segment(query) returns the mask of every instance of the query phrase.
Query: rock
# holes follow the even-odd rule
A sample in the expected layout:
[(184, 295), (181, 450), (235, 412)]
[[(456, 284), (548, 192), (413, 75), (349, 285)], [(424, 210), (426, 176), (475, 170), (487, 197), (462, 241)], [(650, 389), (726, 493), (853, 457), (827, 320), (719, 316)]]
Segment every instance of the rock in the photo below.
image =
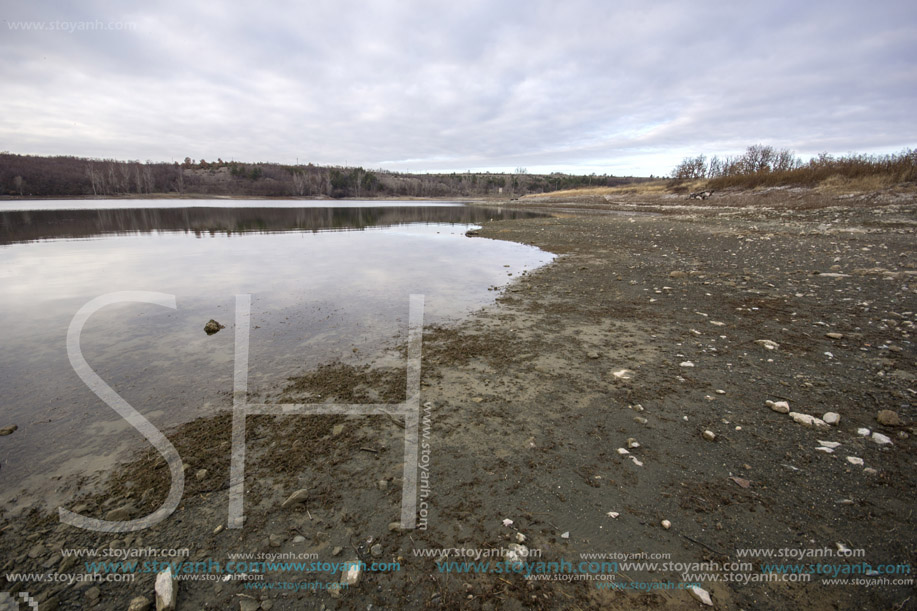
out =
[(108, 521), (126, 521), (130, 519), (130, 516), (134, 510), (133, 505), (128, 504), (112, 510), (107, 513), (105, 519)]
[(669, 520), (666, 519), (661, 521), (661, 526), (665, 529), (667, 530), (671, 528), (672, 524)]
[(568, 530), (560, 535), (562, 539), (568, 539), (570, 538), (570, 534)]
[(892, 444), (892, 440), (887, 436), (877, 432), (873, 432), (871, 438), (874, 442), (880, 445), (885, 445)]
[(692, 368), (696, 365), (691, 361), (684, 361), (680, 363), (681, 368), (682, 367), (688, 368)]
[(521, 567), (529, 554), (529, 550), (526, 546), (519, 544), (511, 543), (507, 546), (507, 550), (504, 556), (504, 560), (509, 566), (516, 567)]
[(336, 557), (337, 556), (343, 551), (343, 547), (339, 546), (337, 546), (333, 548), (332, 552), (332, 556)]
[(296, 491), (292, 494), (282, 503), (281, 508), (293, 507), (303, 503), (307, 501), (308, 497), (308, 489), (301, 489)]
[(195, 478), (199, 481), (205, 479), (208, 473), (209, 472), (205, 469), (198, 469), (195, 474)]
[(689, 593), (697, 600), (703, 604), (707, 606), (714, 606), (713, 602), (708, 592), (701, 588), (697, 586), (692, 586), (688, 588)]
[(515, 537), (517, 543), (524, 543), (526, 540), (526, 536), (522, 533), (517, 533)]
[(281, 547), (282, 543), (283, 543), (284, 539), (282, 535), (274, 534), (270, 534), (268, 541), (270, 547)]
[(587, 353), (587, 357), (590, 359), (596, 359), (600, 358), (600, 354), (595, 351), (591, 351)]
[(726, 393), (726, 391), (722, 389), (716, 389), (715, 393), (721, 395), (725, 395)]
[(305, 537), (301, 535), (295, 535), (292, 542), (296, 544), (303, 543), (306, 541)]
[(148, 611), (151, 603), (148, 599), (142, 596), (139, 596), (132, 599), (129, 604), (128, 611)]
[(388, 528), (389, 532), (403, 533), (404, 529), (400, 521), (398, 521), (389, 523)]
[(608, 512), (606, 515), (614, 519), (618, 518), (620, 515), (620, 514), (621, 513), (612, 511), (613, 512)]
[(618, 454), (622, 456), (629, 455), (630, 453), (627, 449), (623, 448), (619, 448), (616, 450)]
[(816, 447), (815, 450), (818, 451), (829, 454), (831, 454), (835, 451), (831, 448), (821, 446), (823, 447)]
[(334, 425), (332, 429), (332, 436), (335, 437), (341, 435), (345, 427), (344, 423), (341, 423)]
[(879, 423), (886, 426), (902, 426), (903, 424), (898, 415), (895, 411), (889, 410), (888, 409), (879, 411), (876, 418)]
[(383, 549), (381, 545), (377, 543), (371, 547), (370, 551), (373, 557), (380, 558), (383, 554)]
[(271, 600), (263, 600), (261, 603), (261, 609), (264, 611), (270, 611), (273, 607), (273, 601)]
[(830, 332), (825, 334), (825, 337), (832, 339), (838, 340), (843, 339), (844, 335), (841, 333), (834, 332)]
[(634, 374), (635, 373), (631, 370), (626, 369), (622, 369), (617, 371), (612, 372), (612, 374), (615, 378), (623, 380), (629, 380), (633, 378)]
[(771, 340), (765, 339), (755, 340), (755, 343), (762, 346), (768, 350), (774, 350), (779, 348), (779, 344)]
[(216, 535), (220, 533), (224, 530), (224, 526), (225, 525), (221, 524), (214, 529), (213, 534)]
[(770, 407), (774, 411), (783, 414), (789, 413), (790, 409), (789, 405), (787, 401), (776, 401), (767, 400), (766, 405)]
[(822, 417), (823, 421), (830, 425), (835, 425), (839, 424), (841, 418), (840, 415), (834, 412), (826, 412)]
[(212, 335), (216, 333), (225, 328), (225, 326), (212, 319), (204, 325), (204, 330), (207, 335)]
[(716, 438), (716, 434), (709, 430), (705, 430), (702, 434), (703, 438), (708, 441), (714, 441)]
[(97, 603), (101, 595), (100, 589), (96, 586), (91, 586), (84, 594), (89, 601), (91, 605)]
[(678, 270), (674, 270), (669, 273), (669, 277), (674, 279), (678, 279), (686, 277), (687, 274), (683, 271)]
[(377, 484), (376, 485), (377, 489), (381, 491), (385, 491), (388, 487), (389, 483), (387, 480), (380, 480), (375, 483)]
[(628, 448), (631, 449), (639, 448), (640, 446), (639, 442), (637, 442), (635, 438), (627, 438), (626, 443)]
[(847, 461), (853, 465), (862, 466), (864, 463), (863, 459), (858, 457), (852, 456), (847, 456)]
[(171, 567), (157, 574), (154, 587), (156, 600), (156, 611), (174, 611), (176, 606), (178, 583), (171, 571)]
[(27, 554), (29, 558), (34, 559), (44, 555), (47, 553), (47, 548), (40, 542), (32, 546), (29, 550)]
[(339, 586), (340, 587), (328, 590), (332, 597), (336, 598), (340, 596), (342, 591), (357, 584), (361, 574), (361, 562), (357, 560), (347, 562), (347, 568), (343, 570), (341, 578), (339, 582)]
[(871, 432), (870, 429), (866, 428), (857, 428), (857, 433), (859, 436), (866, 437), (870, 436)]
[(875, 469), (870, 467), (866, 467), (865, 469), (864, 467), (863, 473), (869, 475), (875, 475), (879, 472)]
[(645, 417), (639, 416), (635, 416), (633, 420), (637, 423), (643, 425), (647, 425), (648, 421)]
[(244, 597), (240, 599), (240, 611), (258, 611), (261, 607), (259, 601), (250, 598)]
[(10, 435), (18, 429), (18, 425), (11, 425), (1, 428), (0, 429), (0, 436), (5, 436)]
[(839, 442), (837, 442), (817, 440), (819, 444), (823, 447), (825, 447), (831, 449), (835, 449), (841, 445)]
[(513, 524), (513, 520), (507, 518), (502, 520), (502, 523), (504, 527), (508, 527), (512, 525)]
[(812, 428), (812, 427), (825, 429), (831, 427), (826, 422), (819, 418), (814, 417), (810, 415), (796, 412), (790, 412), (789, 415), (794, 421), (804, 426)]

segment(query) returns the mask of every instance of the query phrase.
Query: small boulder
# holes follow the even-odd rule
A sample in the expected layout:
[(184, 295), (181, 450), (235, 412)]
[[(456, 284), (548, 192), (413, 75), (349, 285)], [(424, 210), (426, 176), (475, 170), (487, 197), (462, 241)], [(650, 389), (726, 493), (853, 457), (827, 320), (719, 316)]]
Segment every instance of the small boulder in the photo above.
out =
[(840, 420), (840, 415), (834, 412), (828, 412), (823, 415), (822, 420), (826, 422), (827, 424), (831, 425), (835, 425), (839, 424)]
[(778, 413), (785, 414), (789, 413), (790, 409), (789, 405), (787, 401), (776, 401), (767, 400), (766, 405), (770, 407), (774, 411)]

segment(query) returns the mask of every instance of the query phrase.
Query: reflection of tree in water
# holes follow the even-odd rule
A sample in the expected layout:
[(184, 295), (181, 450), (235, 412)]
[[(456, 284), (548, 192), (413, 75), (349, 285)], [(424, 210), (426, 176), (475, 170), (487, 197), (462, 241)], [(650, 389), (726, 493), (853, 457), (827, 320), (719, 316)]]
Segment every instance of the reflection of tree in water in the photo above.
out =
[(8, 211), (0, 213), (0, 245), (41, 239), (90, 237), (104, 235), (122, 235), (160, 231), (175, 231), (204, 235), (301, 231), (352, 230), (412, 223), (476, 223), (491, 219), (529, 218), (538, 214), (512, 210), (471, 206), (400, 206), (396, 207), (322, 208), (190, 208)]

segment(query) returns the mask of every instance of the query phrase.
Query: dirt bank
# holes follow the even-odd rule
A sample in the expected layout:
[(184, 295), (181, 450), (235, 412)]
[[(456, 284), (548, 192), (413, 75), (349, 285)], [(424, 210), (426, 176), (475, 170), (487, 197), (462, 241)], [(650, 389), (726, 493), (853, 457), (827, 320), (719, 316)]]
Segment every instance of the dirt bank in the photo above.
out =
[[(311, 554), (320, 561), (398, 562), (399, 571), (364, 571), (356, 585), (335, 598), (329, 590), (297, 591), (289, 584), (337, 581), (341, 575), (276, 569), (263, 576), (274, 589), (253, 589), (242, 580), (181, 582), (178, 609), (428, 608), (665, 609), (703, 608), (681, 584), (699, 580), (717, 609), (914, 609), (915, 587), (891, 582), (910, 575), (867, 574), (881, 565), (917, 564), (914, 522), (917, 355), (914, 342), (917, 301), (917, 202), (913, 194), (857, 199), (778, 191), (759, 199), (715, 197), (686, 208), (684, 198), (512, 202), (553, 211), (555, 217), (486, 223), (477, 236), (532, 244), (561, 255), (553, 264), (517, 279), (495, 304), (456, 327), (425, 329), (422, 367), (424, 469), (428, 476), (426, 528), (401, 533), (395, 526), (401, 508), (403, 427), (389, 417), (257, 417), (249, 418), (244, 529), (217, 531), (227, 517), (230, 416), (190, 423), (169, 434), (187, 466), (184, 500), (172, 517), (149, 529), (130, 535), (91, 533), (63, 525), (39, 512), (0, 524), (3, 571), (85, 574), (83, 563), (61, 556), (60, 549), (189, 548), (188, 560), (228, 562), (230, 553)], [(403, 348), (396, 344), (370, 364), (332, 364), (294, 380), (265, 401), (394, 402), (404, 398)], [(455, 573), (418, 550), (516, 550), (521, 541), (534, 561), (580, 564), (587, 554), (614, 554), (619, 563), (564, 577), (497, 572), (495, 556), (485, 573)], [(83, 498), (81, 510), (96, 517), (123, 506), (132, 518), (157, 508), (169, 488), (168, 469), (155, 452), (118, 472), (105, 495)], [(132, 583), (0, 583), (0, 591), (29, 593), (48, 607), (126, 609), (132, 597), (152, 597), (154, 574), (140, 572)], [(771, 409), (765, 402), (787, 402), (791, 411), (819, 417), (834, 411), (841, 421), (824, 429), (807, 426)], [(764, 579), (769, 564), (821, 571), (807, 582)], [(889, 579), (871, 586), (827, 583), (833, 578)], [(308, 502), (282, 508), (283, 501), (297, 489), (308, 489)], [(660, 566), (623, 566), (623, 555)], [(707, 563), (686, 571), (660, 563)], [(861, 436), (861, 427), (889, 438)]]

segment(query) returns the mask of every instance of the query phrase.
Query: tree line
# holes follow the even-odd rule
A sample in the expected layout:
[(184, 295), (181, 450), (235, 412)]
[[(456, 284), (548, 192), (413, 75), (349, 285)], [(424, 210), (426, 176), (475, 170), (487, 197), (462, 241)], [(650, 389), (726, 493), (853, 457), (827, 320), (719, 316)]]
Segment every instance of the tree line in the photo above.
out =
[(92, 159), (69, 156), (38, 156), (0, 153), (0, 195), (28, 197), (93, 197), (139, 195), (224, 195), (228, 196), (365, 198), (386, 197), (463, 197), (494, 196), (517, 197), (528, 194), (592, 186), (615, 186), (648, 179), (591, 174), (587, 176), (556, 173), (545, 175), (530, 174), (522, 167), (511, 173), (444, 173), (438, 174), (402, 173), (353, 167), (304, 165), (285, 165), (276, 163), (196, 160), (187, 157), (180, 163), (125, 161), (110, 159)]
[(769, 145), (757, 144), (748, 147), (742, 155), (721, 157), (715, 156), (708, 159), (705, 155), (685, 158), (671, 173), (671, 178), (676, 181), (707, 179), (709, 188), (744, 187), (792, 185), (813, 185), (833, 178), (856, 179), (879, 177), (892, 184), (906, 182), (917, 181), (917, 150), (906, 149), (899, 153), (884, 155), (849, 154), (837, 157), (824, 153), (804, 161), (788, 149), (778, 149)]

